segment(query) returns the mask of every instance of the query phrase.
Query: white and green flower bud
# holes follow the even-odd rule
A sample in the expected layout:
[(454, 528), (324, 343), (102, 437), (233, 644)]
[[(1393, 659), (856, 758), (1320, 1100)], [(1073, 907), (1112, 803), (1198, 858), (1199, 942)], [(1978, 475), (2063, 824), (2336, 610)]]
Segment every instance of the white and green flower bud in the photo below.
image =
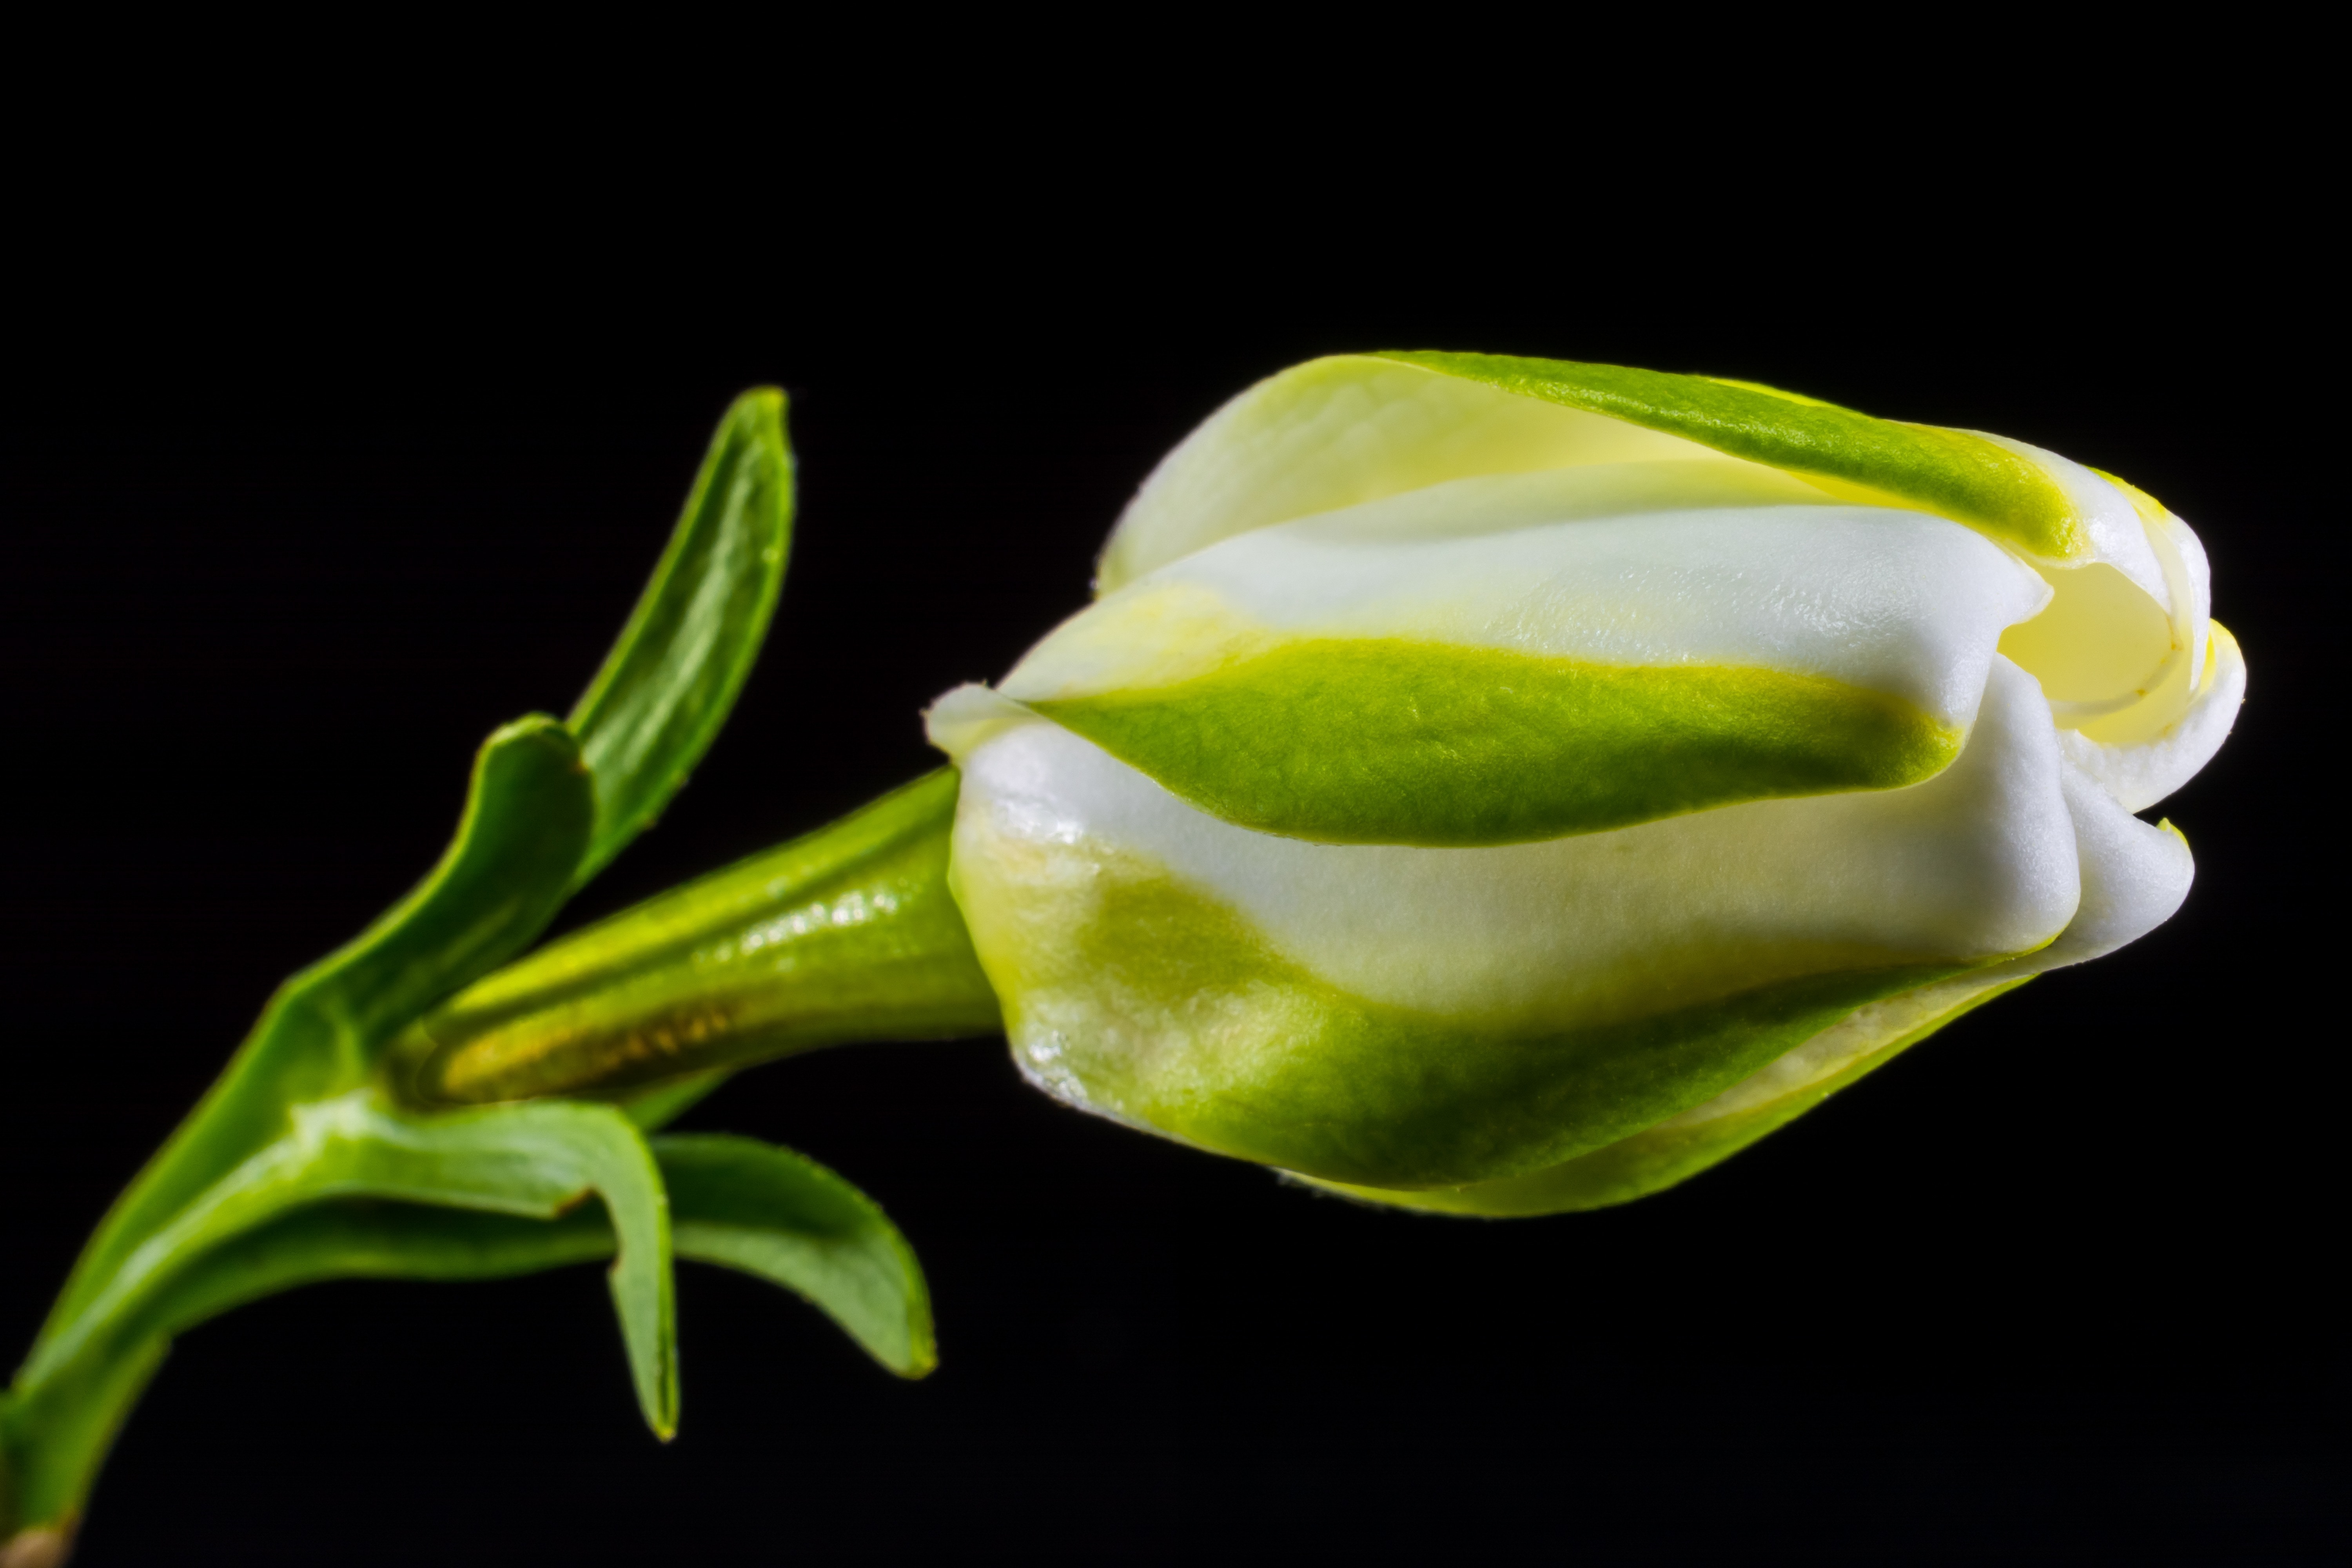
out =
[(1477, 1214), (1538, 1213), (1617, 1202), (1669, 1185), (1779, 1125), (1962, 1012), (2041, 971), (2108, 952), (2167, 920), (2187, 895), (2192, 862), (2179, 834), (2136, 819), (2214, 754), (2244, 689), (2240, 651), (2209, 614), (2205, 555), (2181, 520), (2126, 484), (2008, 438), (1891, 422), (1748, 384), (1609, 367), (1472, 355), (1402, 354), (1318, 359), (1257, 384), (1214, 415), (1153, 472), (1109, 539), (1096, 604), (1050, 634), (997, 689), (961, 687), (931, 710), (930, 734), (963, 770), (950, 876), (1024, 1073), (1070, 1104), (1388, 1202)]

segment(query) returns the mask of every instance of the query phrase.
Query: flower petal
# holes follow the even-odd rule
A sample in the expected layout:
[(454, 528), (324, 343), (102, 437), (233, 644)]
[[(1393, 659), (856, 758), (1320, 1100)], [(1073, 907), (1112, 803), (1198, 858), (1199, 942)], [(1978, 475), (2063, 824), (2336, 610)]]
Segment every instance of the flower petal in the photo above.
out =
[(1717, 456), (1697, 442), (1374, 356), (1344, 354), (1309, 361), (1261, 382), (1224, 405), (1160, 462), (1122, 515), (1100, 559), (1097, 585), (1105, 593), (1218, 540), (1263, 526), (1465, 477), (1549, 470), (1600, 462)]
[(2068, 764), (2060, 781), (2074, 832), (2082, 890), (2075, 916), (2058, 939), (2038, 952), (1873, 1002), (1708, 1100), (1619, 1142), (1541, 1171), (1492, 1182), (1421, 1192), (1306, 1180), (1362, 1200), (1434, 1212), (1492, 1216), (1539, 1215), (1608, 1206), (1664, 1190), (1727, 1158), (1874, 1070), (1956, 1018), (2042, 973), (2100, 957), (2146, 934), (2170, 918), (2187, 897), (2194, 864), (2179, 832), (2138, 822), (2086, 774)]
[(2032, 569), (1966, 528), (1918, 513), (1815, 504), (1783, 479), (1771, 505), (1738, 467), (1710, 462), (1605, 464), (1570, 472), (1464, 479), (1225, 540), (1110, 595), (1045, 638), (1004, 681), (1004, 693), (1092, 740), (1192, 803), (1239, 826), (1328, 843), (1493, 845), (1609, 829), (1740, 801), (1914, 784), (1948, 763), (1972, 720), (2002, 627), (2033, 614), (2049, 593)]
[(2108, 563), (2161, 599), (2166, 589), (2156, 552), (2136, 526), (2133, 501), (2089, 468), (2010, 438), (1884, 419), (1755, 384), (1573, 362), (1480, 354), (1417, 352), (1328, 357), (1293, 367), (1250, 388), (1219, 410), (1161, 462), (1122, 517), (1104, 553), (1098, 582), (1106, 593), (1207, 544), (1255, 528), (1473, 475), (1529, 472), (1599, 463), (1717, 455), (1785, 470), (1842, 499), (1928, 510), (1963, 522), (2046, 564)]
[(2210, 622), (2204, 677), (2199, 690), (2178, 720), (2150, 738), (2132, 743), (2105, 744), (2090, 732), (2062, 731), (2060, 742), (2070, 761), (2101, 784), (2126, 811), (2142, 811), (2162, 801), (2194, 776), (2215, 755), (2231, 731), (2244, 696), (2247, 668), (2235, 638), (2218, 622)]
[(1071, 1102), (1235, 1153), (1339, 1179), (1417, 1184), (1522, 1170), (1614, 1140), (1713, 1096), (1876, 997), (2044, 945), (2074, 916), (2079, 882), (2054, 732), (2032, 679), (1996, 659), (1979, 721), (1960, 759), (1928, 783), (1907, 789), (1743, 805), (1622, 830), (1508, 848), (1443, 849), (1318, 845), (1247, 831), (1195, 809), (1071, 731), (1041, 721), (1003, 721), (965, 758), (951, 876), (1025, 1071)]

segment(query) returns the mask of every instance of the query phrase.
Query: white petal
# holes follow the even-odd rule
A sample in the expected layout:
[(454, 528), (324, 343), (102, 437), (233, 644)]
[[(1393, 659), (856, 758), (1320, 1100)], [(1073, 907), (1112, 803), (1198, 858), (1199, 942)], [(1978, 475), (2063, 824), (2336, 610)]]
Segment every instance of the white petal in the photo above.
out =
[(937, 747), (960, 762), (992, 734), (1008, 724), (1024, 721), (1032, 717), (1022, 706), (983, 685), (965, 683), (942, 695), (923, 714), (928, 740)]
[[(1238, 829), (1194, 809), (1077, 736), (1040, 720), (1000, 729), (964, 759), (967, 809), (986, 808), (992, 834), (1145, 857), (1235, 908), (1283, 954), (1365, 998), (1515, 1026), (1592, 1024), (1699, 1002), (1797, 974), (1922, 961), (1985, 958), (2040, 948), (2074, 917), (2078, 886), (2074, 827), (2061, 793), (2055, 735), (2037, 688), (2005, 660), (1994, 659), (1979, 722), (1962, 756), (1936, 778), (1912, 788), (1749, 804), (1540, 844), (1469, 849), (1318, 845)], [(1031, 925), (1051, 914), (1020, 911)]]
[(1984, 432), (1968, 432), (2032, 461), (2065, 493), (2082, 519), (2093, 548), (2089, 562), (2115, 567), (2160, 605), (2169, 602), (2164, 570), (2137, 508), (2126, 494), (2096, 472), (2057, 454), (2020, 440)]
[(2246, 671), (2242, 655), (2233, 637), (2219, 622), (2210, 622), (2205, 679), (2180, 719), (2149, 739), (2131, 744), (2108, 744), (2075, 731), (2061, 731), (2060, 742), (2069, 761), (2104, 786), (2126, 812), (2148, 809), (2182, 786), (2215, 755), (2231, 731), (2245, 693)]
[(1108, 595), (1042, 642), (1003, 683), (1006, 694), (1024, 702), (1172, 683), (1206, 671), (1269, 637), (1402, 638), (1638, 666), (1725, 665), (1823, 676), (1904, 698), (1955, 727), (1970, 723), (2001, 629), (2035, 613), (2050, 592), (2032, 570), (1978, 532), (1926, 513), (1821, 503), (1810, 487), (1751, 464), (1694, 462), (1609, 464), (1558, 472), (1463, 479), (1223, 540)]
[(1473, 475), (1533, 472), (1602, 462), (1684, 458), (1726, 461), (1699, 443), (1413, 366), (1365, 356), (1331, 356), (1292, 367), (1248, 389), (1223, 405), (1160, 462), (1122, 515), (1104, 551), (1097, 583), (1104, 593), (1225, 537), (1266, 525)]
[(2193, 860), (2180, 834), (2138, 821), (2079, 769), (2068, 764), (2061, 772), (2060, 785), (2074, 828), (2081, 889), (2077, 912), (2054, 942), (2032, 954), (1871, 1004), (1715, 1098), (1667, 1121), (1653, 1131), (1681, 1131), (1765, 1106), (1825, 1082), (1986, 993), (2042, 973), (2101, 957), (2143, 936), (2170, 918), (2184, 901), (2193, 878)]
[(2178, 721), (2200, 689), (2207, 665), (2210, 576), (2202, 545), (2186, 523), (2142, 491), (2025, 443), (1987, 435), (1984, 438), (2032, 459), (2065, 490), (2084, 520), (2094, 549), (2086, 558), (2064, 563), (2036, 562), (2055, 590), (2053, 602), (2031, 623), (2015, 627), (2001, 650), (2042, 679), (2058, 723), (2109, 743), (2143, 741)]
[(2185, 646), (2164, 605), (2112, 566), (2094, 563), (2044, 574), (2054, 593), (2046, 609), (2002, 636), (2000, 651), (2037, 677), (2051, 702), (2057, 723), (2077, 728), (2103, 722), (2138, 721), (2150, 702), (2187, 701)]
[(2087, 775), (2069, 764), (2064, 770), (2061, 784), (2074, 828), (2082, 893), (2075, 917), (2052, 946), (2018, 962), (2017, 970), (2036, 973), (2082, 963), (2106, 954), (2141, 937), (2170, 918), (2184, 902), (2193, 879), (2193, 859), (2184, 838), (2176, 831), (2139, 821)]
[(2148, 533), (2164, 567), (2176, 635), (2187, 649), (2192, 678), (2190, 690), (2201, 689), (2208, 665), (2207, 647), (2210, 611), (2210, 565), (2200, 541), (2184, 521), (2168, 510), (2148, 521)]

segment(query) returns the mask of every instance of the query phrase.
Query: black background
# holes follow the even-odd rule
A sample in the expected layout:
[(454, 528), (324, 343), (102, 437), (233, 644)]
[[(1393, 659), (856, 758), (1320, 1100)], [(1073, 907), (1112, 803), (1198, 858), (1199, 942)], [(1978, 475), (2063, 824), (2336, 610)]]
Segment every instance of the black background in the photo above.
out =
[(0, 1340), (22, 1345), (100, 1209), (203, 1088), (277, 980), (362, 926), (438, 853), (479, 736), (520, 711), (565, 709), (630, 605), (726, 399), (747, 384), (785, 384), (801, 470), (799, 528), (779, 624), (729, 730), (667, 816), (569, 911), (567, 927), (823, 821), (930, 765), (917, 711), (952, 683), (992, 677), (1084, 597), (1099, 537), (1156, 456), (1227, 395), (1311, 353), (1379, 345), (1480, 348), (1740, 375), (1901, 417), (2006, 432), (2134, 479), (2192, 521), (2212, 554), (2216, 611), (2248, 649), (2252, 695), (2222, 756), (2165, 807), (2200, 861), (2184, 912), (2126, 952), (2038, 981), (1713, 1173), (1624, 1210), (1491, 1225), (1370, 1213), (1061, 1110), (1019, 1083), (999, 1041), (846, 1049), (750, 1072), (688, 1118), (806, 1150), (879, 1198), (928, 1264), (944, 1361), (927, 1383), (898, 1384), (803, 1306), (760, 1284), (689, 1267), (681, 1279), (684, 1426), (667, 1449), (640, 1427), (597, 1270), (471, 1287), (340, 1283), (252, 1306), (186, 1337), (126, 1431), (98, 1491), (80, 1563), (1180, 1561), (2331, 1561), (2343, 1538), (2344, 1342), (2334, 1152), (2341, 1129), (2336, 795), (2324, 759), (2339, 698), (2340, 419), (2320, 371), (2323, 254), (2297, 210), (2219, 160), (2119, 193), (2076, 168), (2011, 182), (2005, 212), (1838, 212), (1801, 192), (1646, 229), (1567, 200), (1549, 217), (1423, 181), (1418, 214), (1321, 195), (1241, 213), (1203, 179), (1096, 221), (952, 179), (803, 221), (784, 195), (537, 203), (425, 225), (421, 195), (231, 241), (247, 209), (191, 195), (122, 248), (80, 251), (14, 310), (0, 463), (0, 708), (7, 733), (0, 857)]

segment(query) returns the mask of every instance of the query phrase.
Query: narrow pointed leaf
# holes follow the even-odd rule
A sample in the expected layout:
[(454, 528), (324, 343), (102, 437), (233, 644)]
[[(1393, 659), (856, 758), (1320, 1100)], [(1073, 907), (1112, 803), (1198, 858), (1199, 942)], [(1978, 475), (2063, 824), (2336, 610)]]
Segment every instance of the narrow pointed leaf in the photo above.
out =
[(82, 1312), (132, 1252), (210, 1187), (289, 1130), (289, 1103), (339, 1095), (366, 1080), (388, 1038), (431, 1003), (491, 969), (531, 941), (560, 909), (594, 821), (593, 790), (570, 731), (551, 719), (534, 715), (496, 731), (477, 757), (466, 809), (448, 851), (420, 886), (353, 942), (287, 981), (207, 1097), (115, 1205), (87, 1249), (52, 1312), (44, 1339)]
[(173, 1280), (135, 1323), (140, 1332), (173, 1337), (236, 1307), (305, 1285), (341, 1278), (457, 1281), (507, 1278), (576, 1264), (610, 1260), (615, 1250), (613, 1231), (602, 1204), (584, 1204), (550, 1218), (372, 1198), (342, 1198), (307, 1205), (212, 1249)]
[(175, 1336), (236, 1306), (306, 1284), (344, 1277), (465, 1280), (507, 1277), (614, 1256), (613, 1232), (602, 1205), (588, 1203), (551, 1220), (363, 1199), (329, 1200), (297, 1209), (201, 1254), (137, 1312), (114, 1323), (103, 1342), (21, 1398), (0, 1394), (0, 1459), (16, 1461), (23, 1519), (47, 1521), (74, 1512), (107, 1445), (164, 1358)]
[(793, 508), (793, 467), (783, 426), (784, 395), (772, 387), (740, 396), (720, 424), (666, 552), (608, 658), (569, 717), (597, 782), (599, 814), (593, 841), (575, 877), (583, 884), (655, 819), (717, 737), (757, 656), (773, 612), (786, 564)]
[(876, 1203), (831, 1171), (793, 1152), (743, 1138), (720, 1135), (670, 1135), (653, 1140), (673, 1203), (677, 1255), (752, 1274), (793, 1290), (832, 1318), (880, 1363), (903, 1377), (922, 1377), (937, 1365), (928, 1289), (912, 1250)]
[[(176, 1335), (239, 1305), (306, 1284), (347, 1278), (466, 1280), (505, 1277), (614, 1258), (616, 1218), (625, 1233), (651, 1233), (642, 1169), (603, 1108), (546, 1102), (417, 1121), (362, 1106), (341, 1108), (307, 1179), (254, 1197), (333, 1191), (194, 1252), (140, 1300), (113, 1315), (102, 1337), (8, 1407), (5, 1426), (38, 1434), (40, 1464), (26, 1479), (26, 1500), (51, 1513), (76, 1503), (69, 1488), (121, 1421)], [(672, 1199), (676, 1255), (751, 1274), (793, 1291), (824, 1311), (890, 1372), (919, 1378), (937, 1364), (927, 1286), (911, 1249), (875, 1203), (830, 1171), (789, 1151), (737, 1137), (686, 1136), (657, 1139), (653, 1149)], [(640, 1388), (675, 1422), (676, 1391), (667, 1290), (641, 1266), (653, 1245), (624, 1245), (613, 1288), (625, 1321), (651, 1306), (652, 1330), (629, 1333)], [(651, 1338), (657, 1361), (648, 1369), (642, 1349)], [(603, 1194), (604, 1204), (576, 1204), (590, 1190)]]
[(567, 879), (583, 851), (594, 814), (593, 789), (574, 740), (561, 724), (535, 714), (503, 726), (486, 742), (478, 758), (466, 810), (451, 847), (429, 878), (347, 948), (294, 980), (373, 1051), (430, 1004), (507, 961), (539, 935), (568, 897)]
[(494, 1107), (440, 1116), (416, 1116), (392, 1109), (368, 1090), (296, 1109), (293, 1131), (237, 1166), (133, 1250), (79, 1313), (45, 1336), (18, 1378), (19, 1389), (34, 1391), (88, 1358), (103, 1355), (113, 1335), (159, 1310), (187, 1268), (214, 1248), (322, 1199), (373, 1197), (541, 1218), (562, 1215), (592, 1194), (600, 1198), (619, 1246), (610, 1281), (640, 1403), (655, 1432), (666, 1437), (675, 1429), (677, 1395), (668, 1211), (661, 1176), (645, 1141), (624, 1114), (614, 1107), (559, 1101)]
[[(651, 1145), (667, 1191), (675, 1256), (751, 1273), (796, 1292), (823, 1310), (887, 1367), (901, 1375), (921, 1376), (937, 1362), (927, 1288), (910, 1247), (873, 1201), (830, 1170), (791, 1151), (735, 1136), (678, 1135), (656, 1139)], [(305, 1284), (341, 1277), (448, 1280), (499, 1278), (613, 1257), (614, 1233), (604, 1206), (584, 1205), (550, 1219), (367, 1199), (339, 1199), (298, 1209), (212, 1249), (173, 1280), (131, 1324), (139, 1335), (170, 1337), (238, 1305)]]
[[(651, 1147), (668, 1193), (674, 1255), (755, 1274), (810, 1299), (892, 1371), (919, 1377), (935, 1363), (927, 1288), (911, 1249), (876, 1204), (833, 1172), (788, 1150), (734, 1136), (680, 1135), (654, 1140)], [(121, 1319), (117, 1342), (169, 1339), (236, 1307), (310, 1283), (346, 1278), (465, 1280), (503, 1278), (614, 1258), (615, 1236), (604, 1205), (580, 1205), (549, 1217), (374, 1197), (338, 1197), (298, 1207), (211, 1248), (176, 1273), (138, 1312)]]
[(642, 1412), (656, 1435), (666, 1440), (675, 1433), (679, 1400), (669, 1209), (661, 1174), (638, 1129), (617, 1108), (576, 1102), (543, 1101), (425, 1118), (378, 1112), (394, 1129), (368, 1142), (352, 1189), (373, 1195), (538, 1216), (560, 1215), (592, 1192), (600, 1198), (619, 1247), (608, 1279)]

